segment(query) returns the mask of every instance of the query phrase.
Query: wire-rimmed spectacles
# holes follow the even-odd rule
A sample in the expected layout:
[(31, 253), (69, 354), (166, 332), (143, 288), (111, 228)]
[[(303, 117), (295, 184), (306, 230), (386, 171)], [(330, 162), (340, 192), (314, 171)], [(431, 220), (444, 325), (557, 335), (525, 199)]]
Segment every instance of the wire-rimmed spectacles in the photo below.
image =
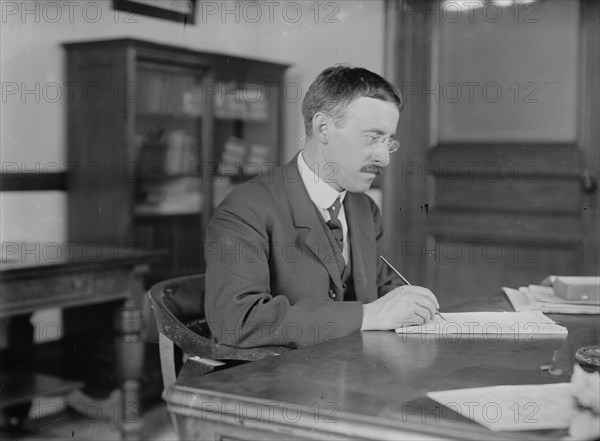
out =
[(387, 144), (387, 148), (389, 153), (393, 153), (397, 151), (400, 147), (400, 143), (398, 140), (390, 138), (384, 135), (367, 134), (363, 135), (367, 138), (367, 146), (373, 149), (379, 148), (382, 144)]

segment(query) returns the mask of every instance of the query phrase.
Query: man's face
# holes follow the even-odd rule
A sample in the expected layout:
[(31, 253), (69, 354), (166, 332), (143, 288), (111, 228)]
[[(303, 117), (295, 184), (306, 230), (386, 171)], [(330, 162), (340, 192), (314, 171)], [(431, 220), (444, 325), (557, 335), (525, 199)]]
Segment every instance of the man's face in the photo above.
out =
[[(379, 172), (389, 164), (389, 154), (387, 144), (389, 137), (394, 137), (399, 118), (399, 109), (392, 103), (372, 98), (361, 97), (353, 102), (346, 108), (344, 122), (340, 127), (333, 127), (328, 133), (328, 142), (323, 151), (327, 165), (326, 170), (331, 172), (323, 178), (338, 191), (345, 190), (353, 192), (366, 192)], [(385, 143), (375, 148), (368, 145), (370, 137), (383, 135), (386, 139)]]

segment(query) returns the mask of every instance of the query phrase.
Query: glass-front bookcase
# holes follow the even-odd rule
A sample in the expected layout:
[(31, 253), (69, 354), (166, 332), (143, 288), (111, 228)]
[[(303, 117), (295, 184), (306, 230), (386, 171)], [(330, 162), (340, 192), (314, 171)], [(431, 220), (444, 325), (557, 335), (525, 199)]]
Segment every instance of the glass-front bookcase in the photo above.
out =
[[(209, 53), (131, 39), (66, 44), (68, 81), (77, 85), (68, 106), (68, 141), (69, 163), (78, 167), (69, 174), (69, 240), (123, 245), (166, 250), (168, 255), (153, 268), (151, 282), (180, 275), (204, 272), (203, 242), (206, 227), (214, 208), (234, 186), (278, 164), (283, 135), (281, 114), (285, 65), (220, 54)], [(95, 170), (93, 179), (81, 170)]]

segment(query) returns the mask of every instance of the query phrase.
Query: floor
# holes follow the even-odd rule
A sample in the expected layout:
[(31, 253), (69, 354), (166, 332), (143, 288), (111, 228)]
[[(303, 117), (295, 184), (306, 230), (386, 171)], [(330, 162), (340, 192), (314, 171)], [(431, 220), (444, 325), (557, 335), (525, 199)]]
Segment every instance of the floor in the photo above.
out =
[[(38, 419), (28, 421), (20, 433), (10, 433), (0, 430), (0, 439), (7, 441), (74, 440), (120, 441), (120, 435), (114, 423), (108, 419), (93, 420), (68, 409), (52, 415), (48, 415)], [(146, 441), (178, 441), (165, 405), (161, 402), (157, 402), (147, 408), (142, 417), (142, 426), (140, 439)]]

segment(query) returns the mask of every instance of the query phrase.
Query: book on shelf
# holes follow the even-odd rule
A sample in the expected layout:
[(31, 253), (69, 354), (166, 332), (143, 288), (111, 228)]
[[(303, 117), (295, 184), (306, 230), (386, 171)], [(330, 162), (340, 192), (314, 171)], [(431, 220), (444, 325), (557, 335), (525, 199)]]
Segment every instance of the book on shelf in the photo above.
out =
[(202, 207), (202, 185), (199, 168), (198, 150), (195, 139), (183, 130), (173, 130), (164, 135), (160, 140), (148, 141), (143, 144), (140, 153), (138, 164), (137, 197), (138, 201), (135, 210), (136, 214), (162, 214), (193, 213), (200, 212)]
[(217, 173), (221, 176), (235, 176), (252, 177), (268, 171), (268, 164), (270, 153), (270, 149), (265, 145), (257, 143), (250, 143), (245, 140), (232, 136), (227, 139), (224, 145)]
[(159, 138), (144, 141), (140, 150), (140, 156), (138, 162), (138, 173), (142, 179), (145, 177), (154, 177), (188, 175), (194, 175), (198, 174), (199, 168), (199, 150), (195, 138), (182, 130), (174, 130)]
[(181, 194), (161, 197), (156, 197), (136, 204), (135, 209), (135, 214), (140, 215), (155, 215), (178, 214), (187, 214), (200, 213), (202, 210), (202, 203), (203, 199), (201, 193), (189, 193), (185, 194)]
[(197, 213), (202, 211), (202, 185), (200, 176), (180, 176), (164, 181), (144, 181), (139, 183), (139, 191), (140, 197), (135, 209), (136, 214), (166, 214), (189, 213)]
[(247, 145), (245, 141), (239, 138), (232, 136), (230, 136), (224, 144), (218, 169), (218, 174), (221, 176), (236, 176), (240, 174), (247, 155)]
[[(186, 98), (189, 102), (190, 91), (194, 97), (197, 95), (199, 87), (193, 75), (179, 75), (175, 77), (169, 73), (163, 72), (157, 72), (141, 69), (138, 74), (139, 93), (138, 110), (142, 112), (168, 114), (187, 114), (192, 115), (195, 113), (186, 111)], [(194, 106), (194, 110), (198, 110), (198, 106)]]
[(215, 117), (225, 119), (237, 119), (249, 121), (267, 121), (269, 114), (268, 92), (261, 86), (257, 84), (237, 84), (234, 82), (220, 82), (217, 87), (218, 93), (215, 94)]
[(204, 109), (204, 105), (205, 99), (202, 90), (202, 86), (193, 86), (188, 90), (183, 92), (182, 102), (183, 100), (182, 109), (183, 113), (190, 116), (197, 117), (202, 116)]

